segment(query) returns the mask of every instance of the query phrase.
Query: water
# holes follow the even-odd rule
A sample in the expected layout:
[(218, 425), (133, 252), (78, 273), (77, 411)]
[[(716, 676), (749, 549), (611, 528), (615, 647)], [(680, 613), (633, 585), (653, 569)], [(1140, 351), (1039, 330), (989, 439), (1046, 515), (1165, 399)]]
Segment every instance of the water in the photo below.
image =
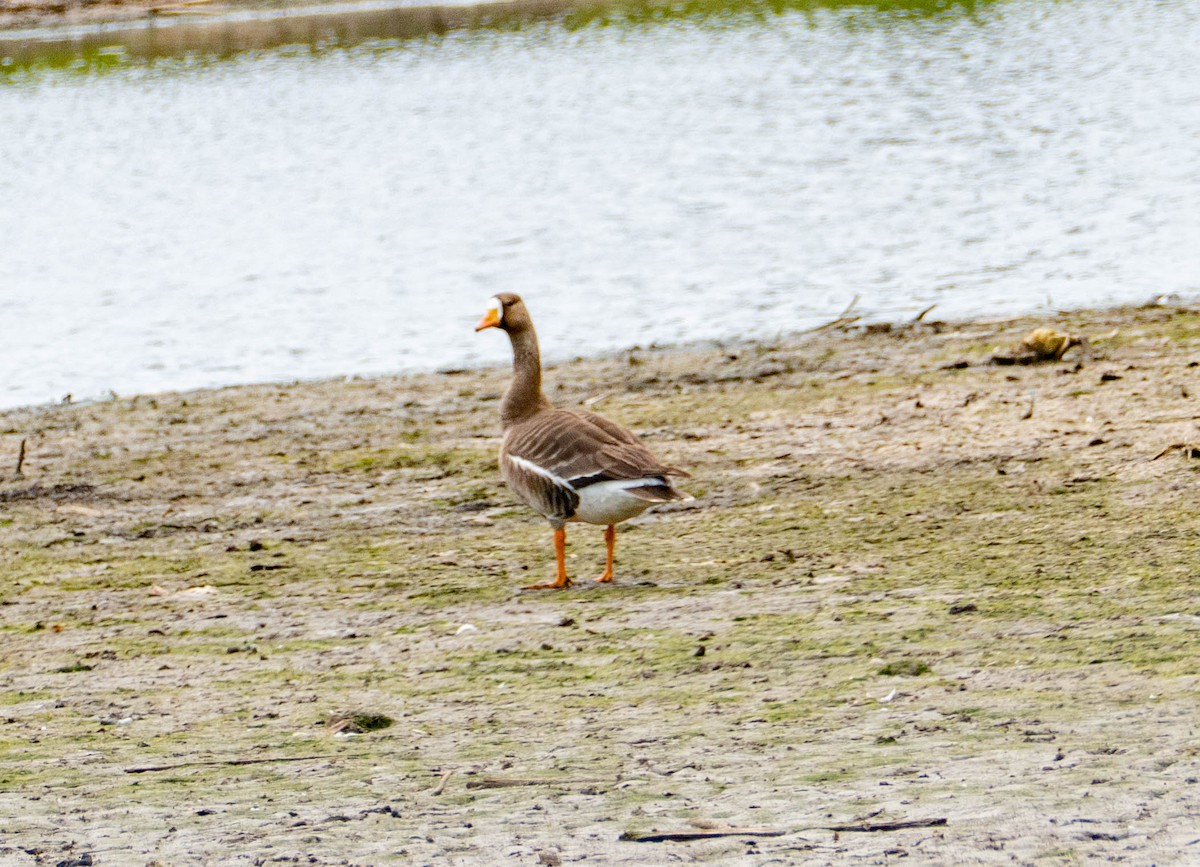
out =
[(505, 362), (507, 341), (471, 331), (489, 296), (504, 289), (525, 295), (549, 356), (564, 357), (637, 344), (776, 334), (827, 321), (853, 298), (874, 319), (903, 319), (936, 302), (936, 316), (992, 315), (1143, 300), (1153, 294), (1200, 290), (1200, 4), (1177, 2), (1052, 2), (1029, 0), (929, 15), (862, 7), (574, 30), (551, 24), (325, 52), (279, 50), (224, 61), (133, 64), (95, 75), (52, 70), (11, 75), (0, 99), (0, 406), (222, 384)]

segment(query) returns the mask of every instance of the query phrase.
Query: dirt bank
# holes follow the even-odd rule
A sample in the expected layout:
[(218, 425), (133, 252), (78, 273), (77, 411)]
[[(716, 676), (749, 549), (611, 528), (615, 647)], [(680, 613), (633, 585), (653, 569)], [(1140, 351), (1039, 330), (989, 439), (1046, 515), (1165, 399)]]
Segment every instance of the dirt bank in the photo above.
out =
[(121, 0), (0, 0), (0, 47), (4, 46), (5, 31), (42, 27), (39, 42), (54, 41), (55, 29), (65, 25), (130, 25), (81, 34), (63, 35), (61, 42), (87, 50), (121, 43), (131, 57), (149, 58), (193, 53), (221, 55), (243, 50), (260, 50), (285, 44), (352, 45), (371, 39), (392, 39), (428, 36), (469, 28), (513, 26), (533, 20), (574, 13), (590, 16), (603, 14), (604, 4), (590, 0), (492, 0), (443, 4), (414, 2), (368, 6), (352, 0)]
[[(0, 0), (0, 30), (64, 25), (113, 23), (143, 19), (156, 14), (157, 9), (175, 7), (182, 9), (193, 8), (201, 13), (208, 11), (200, 6), (190, 7), (172, 3), (168, 0), (52, 0)], [(216, 5), (214, 10), (235, 11), (250, 7), (249, 3), (227, 0)], [(213, 4), (204, 3), (205, 8)]]
[[(564, 406), (585, 403), (637, 429), (667, 460), (691, 469), (694, 501), (648, 513), (619, 536), (617, 584), (524, 594), (517, 588), (552, 572), (549, 531), (500, 487), (494, 459), (502, 370), (227, 389), (0, 413), (0, 862), (7, 864), (834, 864), (957, 864), (1195, 863), (1200, 856), (1200, 756), (1195, 731), (1200, 648), (1197, 362), (1200, 315), (1195, 309), (1160, 308), (1065, 314), (1050, 323), (1091, 339), (1054, 364), (997, 367), (983, 362), (1039, 323), (1024, 321), (824, 332), (766, 343), (628, 353), (552, 367), (549, 393)], [(692, 820), (783, 830), (785, 835), (652, 843), (621, 841), (622, 833), (688, 829)], [(599, 529), (571, 529), (569, 567), (583, 580), (603, 565)], [(922, 821), (928, 826), (867, 833), (824, 828), (865, 822)], [(392, 726), (347, 735), (351, 712), (385, 714)], [(22, 478), (11, 478), (22, 438), (27, 449)], [(532, 784), (486, 788), (485, 777)]]
[[(516, 27), (537, 20), (555, 18), (577, 25), (607, 16), (612, 8), (589, 0), (502, 0), (477, 4), (379, 6), (333, 0), (312, 3), (294, 2), (270, 3), (263, 0), (187, 0), (157, 3), (129, 0), (83, 4), (66, 4), (29, 0), (0, 0), (0, 72), (11, 74), (34, 67), (105, 68), (115, 65), (188, 57), (220, 58), (300, 44), (314, 50), (351, 47), (368, 42), (424, 38), (460, 30)], [(652, 14), (653, 0), (648, 5), (626, 7), (622, 15)], [(105, 25), (101, 26), (64, 27), (58, 25)], [(20, 28), (38, 28), (34, 34)]]

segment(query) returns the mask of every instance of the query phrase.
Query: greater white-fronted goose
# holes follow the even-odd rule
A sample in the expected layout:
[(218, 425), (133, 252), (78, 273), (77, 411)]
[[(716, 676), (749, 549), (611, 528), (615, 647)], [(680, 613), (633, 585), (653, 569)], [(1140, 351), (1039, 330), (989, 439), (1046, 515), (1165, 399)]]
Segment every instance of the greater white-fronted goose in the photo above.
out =
[(557, 571), (555, 582), (529, 585), (524, 589), (558, 589), (572, 585), (565, 568), (565, 524), (572, 520), (605, 526), (606, 568), (597, 581), (605, 584), (613, 580), (615, 525), (639, 514), (656, 503), (692, 499), (672, 486), (670, 476), (688, 476), (685, 471), (660, 463), (632, 432), (592, 412), (555, 408), (542, 392), (540, 355), (535, 330), (522, 299), (507, 292), (490, 299), (488, 309), (475, 331), (496, 327), (508, 333), (513, 349), (513, 379), (500, 405), (503, 438), (498, 459), (504, 479), (522, 500), (548, 519), (553, 528)]

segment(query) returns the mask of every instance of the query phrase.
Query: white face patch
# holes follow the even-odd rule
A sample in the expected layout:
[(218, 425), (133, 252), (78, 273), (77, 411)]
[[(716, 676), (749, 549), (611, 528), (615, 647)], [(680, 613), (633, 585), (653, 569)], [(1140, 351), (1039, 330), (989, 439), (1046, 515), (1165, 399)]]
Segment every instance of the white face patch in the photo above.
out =
[(503, 306), (500, 300), (496, 297), (493, 297), (488, 300), (487, 311), (495, 311), (497, 323), (503, 323)]

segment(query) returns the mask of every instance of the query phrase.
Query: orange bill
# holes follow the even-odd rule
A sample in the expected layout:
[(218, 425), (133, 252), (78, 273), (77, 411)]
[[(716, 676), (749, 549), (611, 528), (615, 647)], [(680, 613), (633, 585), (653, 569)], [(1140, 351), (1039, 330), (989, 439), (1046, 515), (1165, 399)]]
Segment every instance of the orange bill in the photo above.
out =
[(490, 327), (496, 327), (500, 325), (500, 314), (498, 309), (493, 307), (488, 309), (488, 311), (475, 327), (475, 331), (477, 332)]

